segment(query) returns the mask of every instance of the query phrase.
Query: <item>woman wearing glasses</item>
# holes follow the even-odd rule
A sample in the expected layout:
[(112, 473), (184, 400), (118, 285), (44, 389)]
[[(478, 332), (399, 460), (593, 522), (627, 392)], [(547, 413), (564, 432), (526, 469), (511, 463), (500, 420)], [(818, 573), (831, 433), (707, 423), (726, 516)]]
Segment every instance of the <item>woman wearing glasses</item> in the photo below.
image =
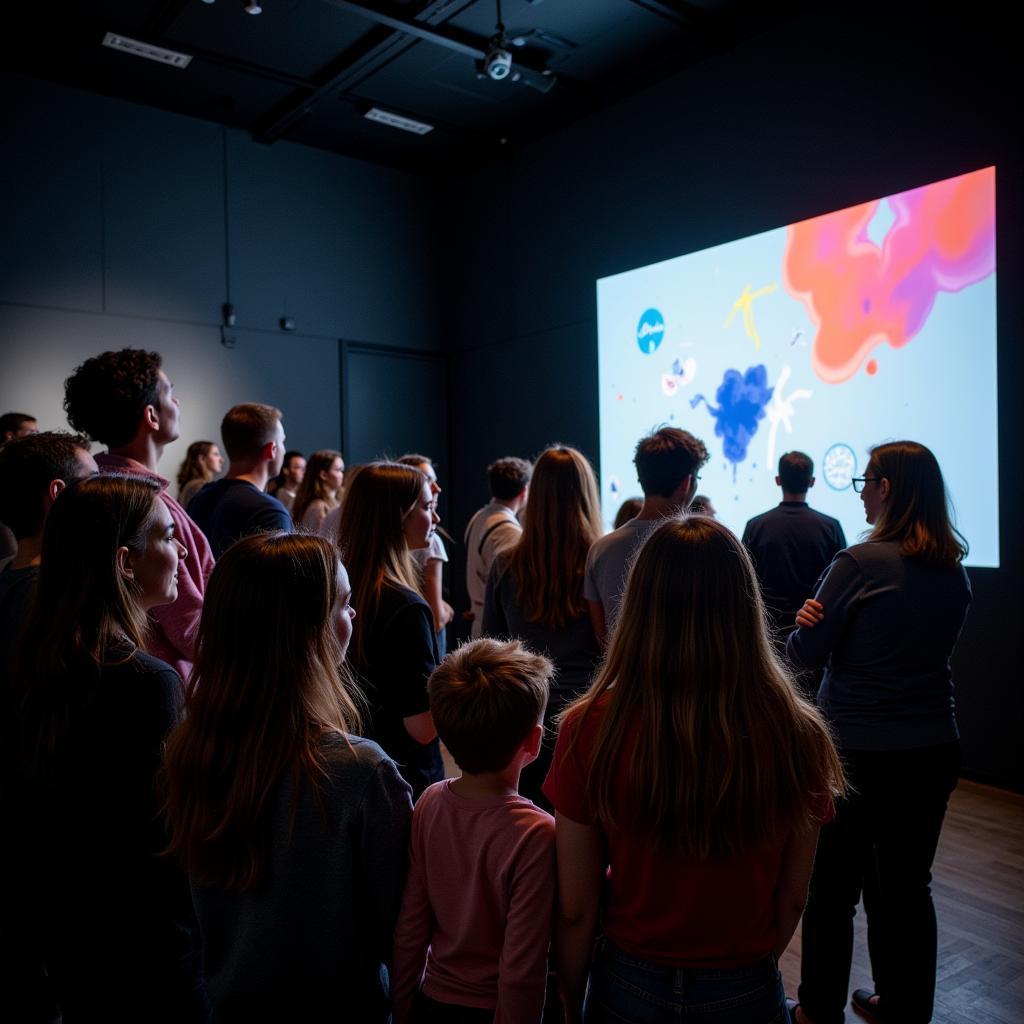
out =
[(931, 1020), (936, 972), (936, 923), (930, 891), (931, 867), (948, 799), (959, 777), (960, 753), (950, 662), (972, 596), (962, 563), (968, 545), (952, 525), (942, 473), (932, 452), (915, 442), (899, 441), (874, 447), (864, 477), (854, 479), (871, 529), (866, 541), (839, 553), (812, 599), (805, 602), (786, 648), (795, 665), (826, 670), (817, 701), (838, 738), (852, 792), (839, 806), (836, 821), (822, 829), (802, 934), (800, 1004), (794, 1016), (798, 1024), (832, 1024), (843, 1020), (852, 954), (853, 916), (863, 887), (869, 918), (869, 947), (876, 991), (855, 990), (853, 1004), (869, 1019), (915, 1024)]

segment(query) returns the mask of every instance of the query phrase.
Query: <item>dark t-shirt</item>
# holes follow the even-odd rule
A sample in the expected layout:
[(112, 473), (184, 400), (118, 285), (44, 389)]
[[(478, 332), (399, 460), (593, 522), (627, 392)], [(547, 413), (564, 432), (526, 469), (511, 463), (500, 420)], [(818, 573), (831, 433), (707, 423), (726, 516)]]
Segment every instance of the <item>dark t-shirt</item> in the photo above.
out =
[(799, 628), (788, 638), (787, 655), (795, 665), (808, 668), (826, 667), (817, 701), (843, 747), (852, 750), (906, 750), (952, 742), (959, 737), (950, 658), (962, 628), (972, 596), (969, 580), (962, 565), (932, 566), (903, 556), (896, 542), (868, 542), (852, 546), (836, 556), (815, 596), (824, 606), (824, 618), (817, 626)]
[(418, 744), (406, 731), (402, 720), (430, 710), (425, 684), (439, 661), (431, 609), (421, 597), (408, 588), (385, 584), (377, 608), (360, 609), (363, 649), (361, 658), (350, 654), (350, 660), (371, 706), (365, 735), (376, 741), (397, 764), (402, 775), (412, 788), (415, 799), (428, 785), (444, 777), (437, 738), (427, 745)]
[(574, 697), (588, 689), (596, 667), (602, 655), (588, 612), (570, 621), (561, 629), (553, 629), (542, 623), (531, 621), (520, 597), (518, 585), (510, 569), (508, 557), (499, 556), (492, 565), (486, 589), (483, 618), (483, 634), (492, 637), (521, 639), (532, 651), (548, 656), (556, 665), (556, 675), (552, 682), (549, 715), (558, 711)]
[(4, 783), (8, 779), (15, 738), (14, 714), (15, 710), (14, 697), (12, 690), (12, 675), (14, 659), (34, 598), (38, 580), (39, 566), (32, 566), (21, 569), (8, 569), (0, 573), (0, 717), (0, 769)]
[(211, 544), (215, 557), (219, 557), (237, 540), (258, 532), (292, 531), (291, 515), (281, 502), (261, 491), (249, 481), (233, 478), (227, 478), (208, 484), (193, 498), (188, 507), (188, 514), (202, 530)]
[[(125, 1009), (133, 1008), (138, 1019), (203, 1019), (198, 998), (198, 942), (186, 876), (171, 859), (160, 855), (166, 844), (157, 785), (163, 742), (180, 719), (183, 703), (182, 681), (171, 667), (145, 652), (113, 651), (102, 670), (87, 666), (62, 682), (75, 694), (67, 738), (55, 762), (50, 784), (18, 784), (11, 792), (12, 831), (20, 867), (18, 922), (21, 936), (38, 947), (68, 1018), (121, 1020)], [(153, 1003), (132, 1006), (130, 999), (148, 990)]]
[[(320, 801), (306, 788), (296, 803), (291, 778), (280, 779), (268, 807), (270, 842), (266, 879), (254, 889), (238, 892), (193, 885), (193, 898), (203, 935), (205, 978), (218, 1021), (348, 1021), (381, 1024), (388, 1019), (387, 990), (381, 979), (381, 965), (389, 960), (405, 876), (412, 806), (408, 787), (379, 746), (362, 738), (332, 735), (324, 741), (328, 760), (327, 777), (320, 780)], [(284, 998), (289, 1012), (281, 1014)]]
[(812, 596), (817, 581), (839, 551), (846, 547), (846, 541), (840, 522), (811, 508), (806, 502), (784, 501), (774, 508), (750, 520), (746, 525), (742, 539), (753, 559), (768, 609), (776, 628), (789, 631), (793, 628), (795, 615), (806, 599)]

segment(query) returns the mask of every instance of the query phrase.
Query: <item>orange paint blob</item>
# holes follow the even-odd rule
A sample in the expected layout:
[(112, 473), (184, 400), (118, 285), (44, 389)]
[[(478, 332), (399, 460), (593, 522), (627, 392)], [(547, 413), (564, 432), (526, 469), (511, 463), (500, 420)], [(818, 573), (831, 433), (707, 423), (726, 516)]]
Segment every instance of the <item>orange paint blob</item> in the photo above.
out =
[(873, 359), (868, 361), (866, 368), (866, 372), (870, 375), (876, 375), (878, 367), (877, 361)]

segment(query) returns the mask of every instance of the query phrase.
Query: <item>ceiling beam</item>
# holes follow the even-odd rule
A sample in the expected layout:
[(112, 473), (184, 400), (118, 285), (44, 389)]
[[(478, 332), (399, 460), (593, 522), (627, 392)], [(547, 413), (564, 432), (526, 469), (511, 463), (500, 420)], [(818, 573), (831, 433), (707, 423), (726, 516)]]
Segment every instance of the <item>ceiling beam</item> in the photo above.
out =
[(457, 14), (468, 5), (467, 0), (433, 0), (412, 17), (402, 11), (403, 28), (397, 29), (377, 18), (386, 17), (392, 21), (394, 12), (381, 13), (383, 8), (371, 10), (363, 4), (348, 3), (343, 0), (325, 0), (334, 6), (357, 13), (376, 23), (369, 33), (337, 57), (318, 74), (312, 90), (299, 90), (254, 126), (251, 132), (255, 141), (270, 144), (280, 138), (322, 101), (354, 86), (402, 54), (422, 36), (408, 29), (404, 22), (410, 22), (419, 29)]

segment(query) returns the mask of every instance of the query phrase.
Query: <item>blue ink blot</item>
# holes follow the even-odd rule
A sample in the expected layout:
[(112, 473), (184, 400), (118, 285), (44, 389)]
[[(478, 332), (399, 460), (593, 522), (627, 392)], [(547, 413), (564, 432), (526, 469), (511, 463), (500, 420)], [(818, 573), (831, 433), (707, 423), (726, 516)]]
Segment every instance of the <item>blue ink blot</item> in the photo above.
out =
[(767, 369), (762, 363), (748, 368), (744, 375), (735, 369), (727, 369), (716, 392), (717, 408), (713, 407), (703, 394), (697, 395), (689, 401), (693, 409), (702, 401), (716, 421), (715, 435), (723, 438), (723, 453), (732, 466), (734, 483), (738, 464), (746, 459), (748, 446), (758, 428), (758, 422), (765, 417), (765, 407), (771, 398), (774, 388), (767, 386)]
[(664, 319), (660, 311), (655, 308), (649, 308), (642, 313), (636, 329), (636, 342), (641, 352), (646, 355), (651, 355), (657, 350), (663, 339), (665, 331)]

